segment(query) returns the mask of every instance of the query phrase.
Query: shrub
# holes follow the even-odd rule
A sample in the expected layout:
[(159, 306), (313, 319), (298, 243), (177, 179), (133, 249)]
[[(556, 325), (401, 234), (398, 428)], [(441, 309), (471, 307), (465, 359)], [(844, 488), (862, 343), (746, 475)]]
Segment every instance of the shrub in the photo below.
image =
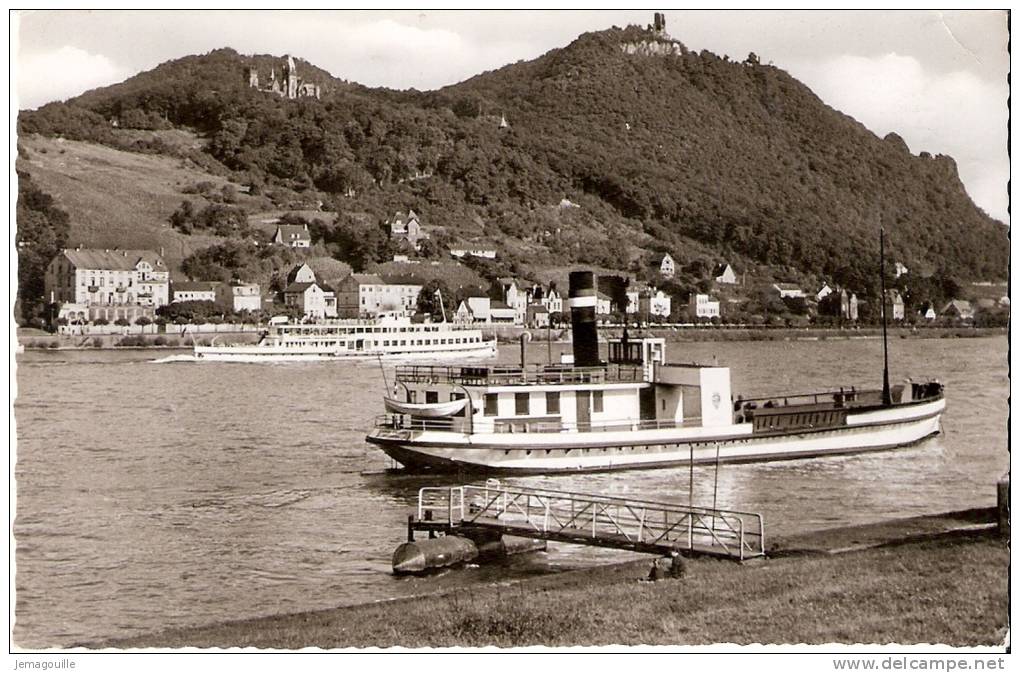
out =
[(165, 337), (161, 336), (157, 336), (153, 341), (153, 345), (158, 346), (162, 346), (166, 345), (166, 341)]
[(143, 315), (138, 317), (135, 321), (135, 325), (144, 326), (151, 324), (153, 321), (148, 317)]
[(114, 324), (118, 326), (128, 326), (130, 325), (130, 321), (125, 318), (119, 318), (115, 320)]
[(51, 349), (55, 349), (59, 347), (59, 343), (56, 341), (51, 341), (46, 344), (46, 347)]
[(176, 339), (172, 338), (168, 338), (164, 340), (166, 341), (165, 342), (168, 347), (178, 347), (180, 342)]
[(90, 343), (91, 347), (95, 348), (99, 348), (103, 347), (103, 339), (99, 337), (94, 337)]
[(108, 320), (104, 318), (99, 318), (95, 320), (94, 319), (93, 324), (97, 326), (105, 326), (109, 324)]

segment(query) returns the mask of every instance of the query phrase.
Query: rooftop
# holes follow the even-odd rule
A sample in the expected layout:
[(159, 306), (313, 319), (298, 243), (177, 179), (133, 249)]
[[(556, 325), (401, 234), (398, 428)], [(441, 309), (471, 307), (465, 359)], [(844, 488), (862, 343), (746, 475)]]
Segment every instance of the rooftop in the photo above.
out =
[(147, 261), (155, 270), (166, 270), (162, 258), (155, 252), (149, 250), (83, 249), (66, 249), (62, 252), (66, 258), (77, 267), (83, 269), (126, 270), (134, 270), (140, 261)]

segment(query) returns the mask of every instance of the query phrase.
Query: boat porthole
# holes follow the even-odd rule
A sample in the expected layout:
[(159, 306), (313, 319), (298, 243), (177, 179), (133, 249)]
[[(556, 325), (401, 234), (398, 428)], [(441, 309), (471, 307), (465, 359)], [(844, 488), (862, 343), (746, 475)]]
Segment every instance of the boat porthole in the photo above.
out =
[(526, 450), (526, 455), (531, 455), (532, 451), (529, 449), (530, 450)]
[(510, 454), (510, 450), (505, 450), (504, 453), (505, 455), (509, 455)]
[(547, 455), (551, 453), (551, 449), (546, 449), (545, 452)]

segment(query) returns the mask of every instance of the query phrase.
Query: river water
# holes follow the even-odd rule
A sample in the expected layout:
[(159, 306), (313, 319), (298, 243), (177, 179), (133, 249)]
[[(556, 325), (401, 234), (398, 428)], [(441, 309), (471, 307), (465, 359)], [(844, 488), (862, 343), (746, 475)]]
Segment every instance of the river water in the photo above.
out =
[[(420, 486), (456, 483), (456, 479), (388, 474), (389, 459), (362, 439), (376, 414), (382, 413), (383, 376), (378, 362), (268, 365), (154, 361), (162, 352), (60, 351), (26, 353), (18, 357), (16, 500), (16, 644), (27, 647), (64, 646), (188, 625), (353, 604), (619, 560), (633, 554), (556, 544), (548, 552), (517, 558), (500, 567), (469, 567), (426, 578), (396, 578), (390, 574), (390, 555), (401, 541)], [(995, 481), (1007, 468), (1008, 377), (1006, 337), (970, 339), (896, 339), (889, 343), (893, 378), (936, 376), (946, 384), (948, 406), (942, 435), (909, 448), (863, 455), (724, 466), (695, 468), (695, 502), (710, 505), (717, 480), (719, 507), (762, 512), (768, 536), (995, 504)], [(731, 367), (734, 394), (762, 396), (840, 386), (880, 386), (881, 343), (876, 339), (856, 340), (669, 344), (672, 361), (718, 361)], [(688, 468), (566, 476), (520, 477), (510, 482), (679, 502), (688, 501)], [(503, 345), (500, 361), (514, 363), (518, 348)], [(545, 360), (546, 345), (533, 343), (529, 356)]]

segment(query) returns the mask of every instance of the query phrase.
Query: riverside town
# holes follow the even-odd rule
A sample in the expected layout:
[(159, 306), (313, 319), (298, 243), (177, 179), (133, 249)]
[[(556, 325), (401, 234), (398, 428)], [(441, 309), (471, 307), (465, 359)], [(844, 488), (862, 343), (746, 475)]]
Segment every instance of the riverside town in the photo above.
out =
[(831, 654), (836, 670), (1003, 670), (1010, 644), (1010, 236), (1008, 202), (1008, 11), (976, 11), (215, 11), (42, 10), (12, 13), (16, 210), (12, 362), (11, 669), (75, 669), (76, 659), (28, 659), (38, 653), (109, 657), (139, 651), (155, 656), (270, 651), (515, 651), (650, 647), (703, 657), (778, 650), (795, 670), (801, 654)]

